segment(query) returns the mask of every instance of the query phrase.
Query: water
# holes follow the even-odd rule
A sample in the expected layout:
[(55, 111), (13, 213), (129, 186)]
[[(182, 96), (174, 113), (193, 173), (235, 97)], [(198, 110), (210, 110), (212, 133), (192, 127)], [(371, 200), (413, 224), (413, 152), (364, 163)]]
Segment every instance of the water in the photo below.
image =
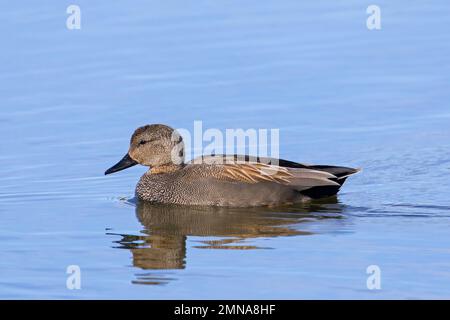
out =
[[(0, 14), (1, 27), (0, 74), (0, 298), (115, 298), (152, 299), (175, 298), (346, 298), (393, 299), (450, 298), (450, 202), (449, 198), (450, 142), (450, 62), (449, 7), (446, 1), (418, 2), (377, 1), (382, 10), (382, 30), (367, 31), (365, 5), (359, 1), (301, 3), (297, 1), (134, 1), (133, 2), (77, 1), (82, 13), (81, 30), (66, 30), (66, 4), (49, 1), (10, 3)], [(174, 127), (192, 129), (194, 120), (202, 120), (205, 128), (280, 128), (281, 157), (296, 161), (363, 167), (365, 171), (349, 179), (337, 199), (293, 208), (271, 209), (201, 209), (137, 205), (132, 201), (135, 183), (146, 168), (137, 167), (106, 177), (102, 173), (124, 155), (133, 128), (146, 123), (165, 123)], [(66, 289), (66, 267), (77, 264), (81, 269), (82, 290)], [(367, 266), (380, 266), (382, 290), (367, 290)]]

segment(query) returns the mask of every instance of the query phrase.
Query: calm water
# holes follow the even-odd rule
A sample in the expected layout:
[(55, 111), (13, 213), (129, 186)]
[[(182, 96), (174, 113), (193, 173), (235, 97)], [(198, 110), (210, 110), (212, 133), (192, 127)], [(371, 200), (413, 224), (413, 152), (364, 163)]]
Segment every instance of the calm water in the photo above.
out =
[[(135, 1), (132, 5), (121, 1), (75, 1), (82, 8), (81, 30), (66, 30), (66, 3), (54, 1), (21, 1), (1, 10), (0, 91), (0, 298), (120, 298), (149, 299), (174, 298), (450, 298), (450, 89), (450, 7), (446, 1), (376, 1), (382, 11), (382, 30), (369, 32), (366, 27), (366, 3), (359, 1), (326, 1), (303, 4), (296, 0), (278, 1)], [(136, 126), (148, 123), (163, 123), (192, 130), (194, 120), (202, 120), (205, 128), (280, 128), (281, 156), (296, 161), (364, 167), (364, 172), (348, 180), (337, 199), (294, 208), (270, 209), (229, 209), (164, 207), (133, 203), (134, 185), (146, 168), (137, 167), (106, 177), (102, 173), (126, 152), (130, 135)], [(82, 290), (66, 289), (67, 265), (80, 265)], [(366, 267), (377, 264), (381, 270), (381, 290), (366, 289)]]

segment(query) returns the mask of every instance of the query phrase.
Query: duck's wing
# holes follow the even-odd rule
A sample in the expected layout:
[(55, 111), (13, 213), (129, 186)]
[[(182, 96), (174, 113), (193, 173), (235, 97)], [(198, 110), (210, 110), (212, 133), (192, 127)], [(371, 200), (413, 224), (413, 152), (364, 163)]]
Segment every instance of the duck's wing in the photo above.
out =
[(223, 164), (232, 164), (261, 163), (271, 165), (273, 165), (284, 168), (298, 168), (326, 172), (331, 174), (336, 177), (330, 178), (342, 185), (345, 181), (347, 177), (362, 170), (359, 168), (355, 168), (339, 166), (321, 165), (313, 165), (300, 163), (282, 159), (267, 157), (260, 157), (245, 155), (226, 155), (220, 154), (218, 155), (206, 155), (197, 157), (189, 163)]
[(252, 163), (218, 164), (208, 164), (204, 168), (208, 167), (216, 178), (229, 181), (248, 184), (267, 183), (273, 183), (288, 186), (298, 191), (302, 191), (316, 187), (330, 186), (339, 188), (340, 186), (337, 182), (333, 181), (337, 177), (327, 172), (301, 168), (289, 168), (255, 162)]

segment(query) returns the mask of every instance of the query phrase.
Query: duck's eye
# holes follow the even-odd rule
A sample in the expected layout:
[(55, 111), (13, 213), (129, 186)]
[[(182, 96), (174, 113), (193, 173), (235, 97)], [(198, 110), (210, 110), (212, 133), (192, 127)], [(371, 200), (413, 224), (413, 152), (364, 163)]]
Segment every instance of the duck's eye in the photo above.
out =
[(143, 145), (147, 143), (149, 141), (142, 140), (140, 142), (139, 140), (139, 145)]

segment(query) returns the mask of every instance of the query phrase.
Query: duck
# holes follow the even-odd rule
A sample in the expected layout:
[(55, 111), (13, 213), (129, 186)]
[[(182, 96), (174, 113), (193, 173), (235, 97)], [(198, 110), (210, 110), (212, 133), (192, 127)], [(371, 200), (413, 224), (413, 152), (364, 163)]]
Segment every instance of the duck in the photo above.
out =
[(348, 177), (360, 171), (359, 168), (325, 165), (310, 165), (282, 159), (234, 154), (230, 155), (222, 154), (203, 155), (185, 163), (184, 141), (177, 130), (162, 124), (152, 124), (138, 127), (131, 136), (128, 152), (120, 161), (105, 171), (105, 176), (139, 164), (150, 168), (144, 173), (137, 183), (135, 191), (136, 198), (140, 201), (162, 204), (203, 206), (236, 207), (281, 206), (302, 203), (317, 199), (335, 196)]

